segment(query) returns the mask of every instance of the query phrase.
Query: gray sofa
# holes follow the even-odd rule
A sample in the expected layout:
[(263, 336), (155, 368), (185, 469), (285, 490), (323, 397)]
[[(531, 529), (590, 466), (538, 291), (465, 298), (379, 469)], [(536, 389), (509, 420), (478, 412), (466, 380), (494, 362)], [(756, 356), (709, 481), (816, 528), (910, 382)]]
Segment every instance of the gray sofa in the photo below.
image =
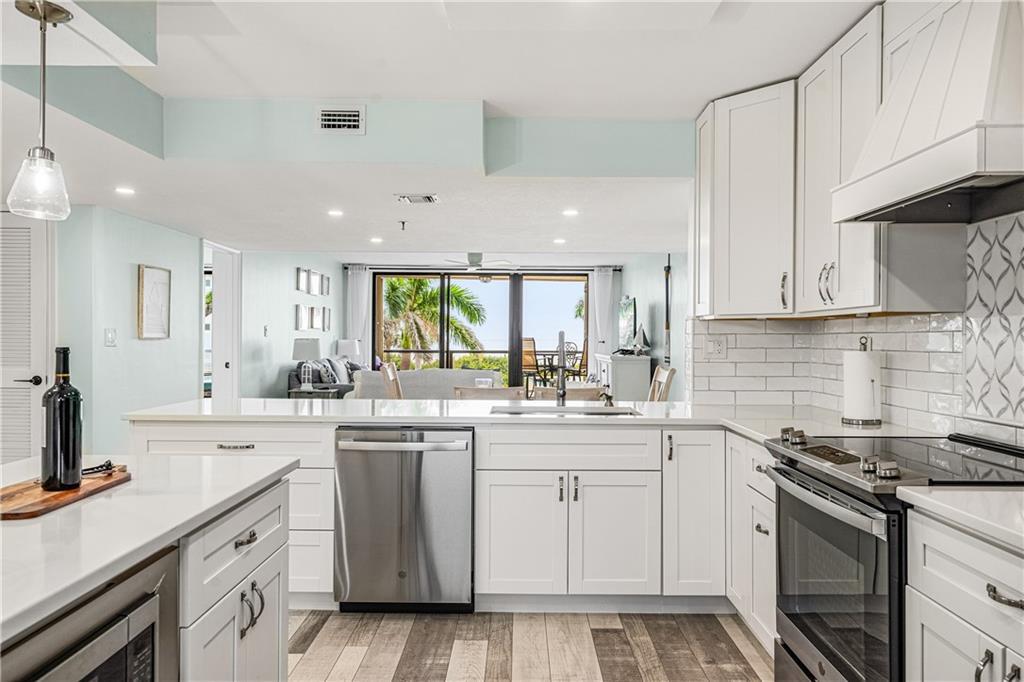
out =
[[(405, 399), (453, 399), (455, 387), (474, 387), (476, 378), (487, 378), (492, 380), (495, 386), (502, 386), (502, 378), (500, 372), (488, 370), (458, 369), (433, 369), (399, 371), (399, 379)], [(387, 398), (381, 373), (377, 371), (361, 370), (353, 374), (355, 389), (343, 396), (347, 399), (371, 398)]]
[[(354, 390), (354, 384), (350, 383), (333, 383), (323, 382), (319, 371), (314, 369), (312, 379), (312, 386), (316, 389), (338, 389), (338, 397), (340, 398)], [(302, 364), (301, 362), (288, 372), (288, 391), (300, 388), (301, 384), (299, 369)]]

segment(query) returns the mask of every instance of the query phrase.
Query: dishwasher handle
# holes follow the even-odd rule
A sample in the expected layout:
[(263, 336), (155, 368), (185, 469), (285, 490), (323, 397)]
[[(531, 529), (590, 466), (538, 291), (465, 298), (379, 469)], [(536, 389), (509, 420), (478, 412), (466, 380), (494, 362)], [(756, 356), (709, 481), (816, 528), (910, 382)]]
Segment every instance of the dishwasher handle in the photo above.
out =
[(379, 441), (338, 440), (337, 445), (338, 450), (343, 451), (409, 452), (448, 451), (469, 451), (469, 441), (465, 440), (442, 442), (411, 442)]

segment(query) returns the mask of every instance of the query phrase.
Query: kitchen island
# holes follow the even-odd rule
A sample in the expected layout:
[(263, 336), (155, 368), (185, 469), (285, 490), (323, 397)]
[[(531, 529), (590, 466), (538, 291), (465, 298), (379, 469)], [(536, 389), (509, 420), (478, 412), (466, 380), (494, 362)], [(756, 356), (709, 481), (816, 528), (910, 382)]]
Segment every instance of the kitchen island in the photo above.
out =
[[(230, 637), (218, 643), (218, 651), (201, 652), (193, 647), (197, 630), (225, 596), (232, 610), (238, 610), (232, 589), (257, 571), (280, 565), (276, 582), (286, 583), (287, 496), (281, 480), (299, 465), (295, 457), (118, 456), (110, 458), (117, 464), (127, 464), (131, 481), (36, 518), (0, 522), (4, 550), (0, 559), (0, 637), (3, 641), (4, 659), (43, 628), (43, 637), (52, 624), (101, 595), (140, 564), (175, 551), (180, 561), (172, 561), (167, 576), (181, 582), (169, 592), (171, 604), (161, 604), (161, 623), (172, 635), (180, 632), (182, 665), (202, 666), (204, 657), (239, 657)], [(287, 659), (281, 634), (286, 626), (287, 592), (280, 589), (280, 602), (269, 605), (279, 622), (264, 628), (264, 644), (278, 642), (278, 651), (270, 650), (261, 664), (270, 666), (270, 677), (277, 677)], [(39, 461), (34, 458), (5, 465), (0, 470), (4, 484), (38, 477)], [(178, 668), (178, 637), (170, 637), (175, 651), (161, 653), (161, 673)], [(232, 548), (231, 539), (257, 532), (260, 541)], [(100, 464), (106, 457), (85, 457), (85, 466)], [(46, 655), (57, 658), (61, 647), (54, 641)], [(223, 552), (218, 543), (229, 545)]]

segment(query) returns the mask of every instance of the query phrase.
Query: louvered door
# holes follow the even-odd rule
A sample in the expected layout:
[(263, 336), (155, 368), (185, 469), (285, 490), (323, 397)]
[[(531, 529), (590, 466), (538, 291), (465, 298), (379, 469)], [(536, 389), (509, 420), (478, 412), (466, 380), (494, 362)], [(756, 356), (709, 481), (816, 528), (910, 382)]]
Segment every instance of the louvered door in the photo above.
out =
[[(47, 228), (45, 223), (4, 214), (0, 218), (0, 462), (7, 462), (33, 455), (39, 451), (41, 435), (41, 395), (49, 383), (47, 344), (48, 325), (47, 302), (48, 265)], [(26, 381), (34, 377), (41, 378), (38, 386)]]

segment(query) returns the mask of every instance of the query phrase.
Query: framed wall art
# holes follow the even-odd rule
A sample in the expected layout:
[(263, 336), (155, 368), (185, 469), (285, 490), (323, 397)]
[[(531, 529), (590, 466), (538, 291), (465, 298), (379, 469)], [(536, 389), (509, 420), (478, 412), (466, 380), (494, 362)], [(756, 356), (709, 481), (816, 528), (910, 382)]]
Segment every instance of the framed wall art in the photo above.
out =
[(137, 298), (138, 304), (137, 317), (138, 338), (145, 340), (168, 339), (170, 334), (170, 315), (171, 271), (165, 268), (139, 264), (138, 269)]

